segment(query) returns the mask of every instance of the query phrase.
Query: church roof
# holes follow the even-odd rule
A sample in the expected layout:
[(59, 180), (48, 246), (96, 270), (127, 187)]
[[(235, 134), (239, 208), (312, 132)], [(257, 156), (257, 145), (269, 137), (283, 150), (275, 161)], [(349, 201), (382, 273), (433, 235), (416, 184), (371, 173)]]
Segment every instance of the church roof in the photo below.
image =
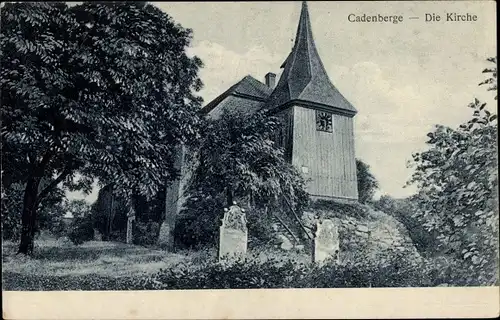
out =
[(265, 102), (270, 95), (272, 91), (268, 86), (249, 75), (247, 75), (241, 80), (232, 86), (227, 90), (204, 107), (203, 109), (207, 114), (213, 109), (221, 102), (230, 95), (248, 99), (251, 100)]
[(356, 110), (330, 81), (316, 48), (313, 37), (307, 4), (304, 0), (302, 7), (294, 46), (291, 52), (281, 67), (284, 68), (283, 72), (277, 85), (266, 104), (265, 108), (272, 109), (284, 106), (292, 103), (297, 104), (302, 104), (329, 109), (352, 116), (356, 114)]
[(281, 66), (284, 70), (274, 90), (263, 83), (248, 75), (205, 106), (202, 110), (206, 113), (210, 112), (229, 96), (243, 98), (242, 104), (234, 107), (243, 111), (247, 109), (255, 110), (255, 102), (261, 102), (260, 108), (274, 109), (285, 108), (290, 105), (302, 105), (334, 112), (349, 116), (353, 116), (358, 112), (330, 81), (316, 48), (312, 33), (311, 24), (306, 1), (303, 1), (294, 47), (291, 52)]
[(257, 98), (267, 99), (271, 93), (272, 89), (268, 87), (268, 86), (249, 75), (247, 75), (240, 81), (238, 86), (235, 88), (235, 92), (240, 94), (247, 95)]

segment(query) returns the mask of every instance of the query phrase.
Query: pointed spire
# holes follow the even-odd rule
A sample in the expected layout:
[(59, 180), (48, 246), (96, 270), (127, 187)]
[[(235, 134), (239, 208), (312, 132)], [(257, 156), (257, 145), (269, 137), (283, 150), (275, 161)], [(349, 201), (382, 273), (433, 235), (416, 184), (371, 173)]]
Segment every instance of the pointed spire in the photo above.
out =
[(313, 36), (312, 35), (311, 25), (309, 15), (307, 3), (306, 1), (302, 1), (302, 7), (300, 16), (299, 20), (299, 24), (296, 35), (295, 42), (295, 46), (300, 41), (298, 40), (304, 37), (309, 38), (312, 40)]
[(347, 101), (333, 85), (330, 81), (316, 48), (313, 37), (307, 2), (303, 0), (294, 46), (291, 52), (281, 67), (284, 68), (282, 75), (275, 90), (271, 95), (266, 107), (271, 109), (282, 106), (291, 102), (295, 102), (324, 108), (326, 107), (339, 112), (352, 116), (356, 113), (356, 109)]
[[(310, 22), (307, 3), (306, 1), (302, 1), (302, 7), (300, 16), (299, 20), (299, 24), (297, 30), (295, 38), (294, 45), (290, 54), (289, 57), (291, 56), (299, 41), (299, 39), (304, 38), (308, 38), (313, 39)], [(281, 66), (281, 68), (283, 68), (288, 60), (288, 57), (287, 60), (285, 60)], [(314, 41), (313, 44), (314, 46)]]

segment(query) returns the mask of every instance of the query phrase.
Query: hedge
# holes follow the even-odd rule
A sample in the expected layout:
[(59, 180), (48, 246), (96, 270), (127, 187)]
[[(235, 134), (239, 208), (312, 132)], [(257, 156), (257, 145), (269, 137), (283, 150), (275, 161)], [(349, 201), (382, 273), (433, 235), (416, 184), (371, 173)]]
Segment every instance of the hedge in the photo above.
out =
[(255, 260), (226, 265), (207, 260), (199, 264), (179, 264), (173, 267), (148, 276), (124, 277), (116, 278), (93, 275), (77, 276), (48, 276), (22, 275), (14, 273), (3, 273), (4, 290), (159, 290), (182, 289), (224, 289), (257, 288), (352, 288), (375, 287), (431, 287), (440, 285), (453, 286), (473, 286), (498, 285), (498, 275), (479, 275), (457, 262), (429, 260), (409, 261), (402, 256), (395, 255), (374, 263), (363, 262), (347, 265), (328, 264), (320, 266), (273, 259), (263, 262)]

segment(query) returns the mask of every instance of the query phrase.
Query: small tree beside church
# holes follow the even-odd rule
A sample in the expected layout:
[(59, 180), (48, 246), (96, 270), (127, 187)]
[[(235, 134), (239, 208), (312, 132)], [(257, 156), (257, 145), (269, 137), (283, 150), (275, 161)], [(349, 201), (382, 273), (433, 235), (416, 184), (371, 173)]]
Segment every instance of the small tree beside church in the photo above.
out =
[(358, 185), (358, 194), (359, 202), (364, 203), (368, 202), (372, 200), (375, 193), (379, 186), (378, 182), (374, 176), (370, 171), (370, 166), (361, 160), (356, 158), (356, 162)]
[[(199, 164), (195, 170), (189, 190), (189, 197), (187, 201), (185, 213), (196, 216), (198, 226), (194, 226), (191, 232), (212, 233), (216, 231), (223, 207), (230, 205), (234, 201), (241, 202), (255, 209), (267, 209), (269, 213), (285, 212), (291, 215), (302, 210), (308, 202), (308, 195), (305, 190), (305, 181), (301, 175), (290, 163), (286, 162), (282, 149), (278, 147), (273, 140), (274, 135), (280, 128), (280, 122), (277, 118), (268, 116), (264, 111), (251, 115), (245, 115), (225, 113), (218, 120), (207, 120), (197, 156)], [(208, 241), (213, 237), (208, 238), (205, 234), (201, 240)]]

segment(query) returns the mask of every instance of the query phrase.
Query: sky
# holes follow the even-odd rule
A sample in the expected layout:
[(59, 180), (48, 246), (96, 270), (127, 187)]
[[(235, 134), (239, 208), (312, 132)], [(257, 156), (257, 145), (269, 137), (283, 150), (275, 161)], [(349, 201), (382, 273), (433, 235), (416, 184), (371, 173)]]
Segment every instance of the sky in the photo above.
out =
[[(425, 149), (426, 135), (436, 123), (455, 127), (470, 117), (470, 109), (466, 106), (476, 97), (494, 107), (493, 93), (478, 85), (486, 76), (480, 72), (489, 65), (485, 58), (496, 55), (496, 4), (490, 1), (402, 2), (318, 2), (308, 2), (313, 34), (317, 48), (331, 81), (359, 112), (354, 119), (356, 156), (368, 164), (380, 185), (379, 195), (386, 194), (396, 197), (406, 197), (414, 192), (414, 188), (402, 188), (413, 172), (407, 165), (412, 153)], [(280, 66), (291, 50), (299, 19), (301, 2), (164, 2), (152, 3), (163, 10), (184, 27), (192, 29), (194, 37), (188, 53), (199, 57), (205, 64), (199, 74), (205, 86), (200, 93), (206, 104), (245, 76), (250, 75), (263, 82), (266, 72), (280, 73)], [(403, 15), (403, 23), (357, 23), (348, 21), (348, 14), (363, 15)], [(477, 15), (477, 22), (444, 22), (447, 13), (453, 13)], [(425, 22), (425, 13), (442, 15), (441, 22)], [(93, 193), (85, 199), (91, 202), (95, 200), (97, 193)], [(419, 17), (412, 20), (408, 17)]]

